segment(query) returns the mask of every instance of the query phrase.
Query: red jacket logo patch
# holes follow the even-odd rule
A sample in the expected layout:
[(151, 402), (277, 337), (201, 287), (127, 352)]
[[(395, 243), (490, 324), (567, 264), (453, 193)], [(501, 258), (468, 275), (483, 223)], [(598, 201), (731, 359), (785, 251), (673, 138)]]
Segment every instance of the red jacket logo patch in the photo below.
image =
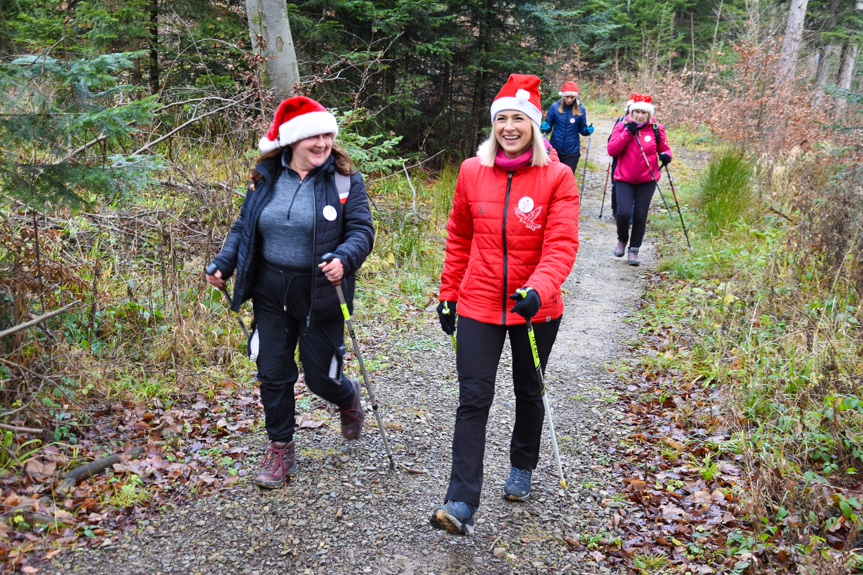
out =
[(535, 231), (541, 228), (541, 224), (535, 221), (541, 212), (543, 206), (539, 206), (527, 213), (523, 213), (516, 207), (514, 210), (520, 221), (531, 231)]

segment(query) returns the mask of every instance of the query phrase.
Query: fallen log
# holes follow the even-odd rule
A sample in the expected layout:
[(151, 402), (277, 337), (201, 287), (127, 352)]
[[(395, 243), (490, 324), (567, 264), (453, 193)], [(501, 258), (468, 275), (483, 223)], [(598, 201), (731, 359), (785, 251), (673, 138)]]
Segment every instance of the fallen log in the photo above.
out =
[(141, 446), (137, 446), (128, 450), (122, 454), (116, 454), (88, 463), (68, 472), (64, 477), (64, 479), (54, 490), (55, 494), (62, 496), (67, 496), (83, 478), (92, 476), (122, 461), (122, 455), (126, 455), (135, 460), (145, 453), (145, 447)]

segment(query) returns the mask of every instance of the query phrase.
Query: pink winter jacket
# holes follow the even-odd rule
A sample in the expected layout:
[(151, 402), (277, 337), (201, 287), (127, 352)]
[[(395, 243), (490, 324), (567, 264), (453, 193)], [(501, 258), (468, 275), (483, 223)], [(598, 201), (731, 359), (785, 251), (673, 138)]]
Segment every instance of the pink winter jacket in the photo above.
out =
[[(626, 123), (631, 121), (629, 115), (623, 121), (618, 123), (614, 128), (607, 147), (608, 154), (613, 157), (617, 157), (617, 164), (614, 175), (614, 180), (635, 184), (654, 181), (640, 149), (632, 134), (624, 127)], [(652, 124), (648, 123), (637, 131), (638, 137), (657, 182), (661, 176), (654, 130)], [(660, 138), (659, 147), (659, 153), (672, 154), (663, 124), (658, 124)]]

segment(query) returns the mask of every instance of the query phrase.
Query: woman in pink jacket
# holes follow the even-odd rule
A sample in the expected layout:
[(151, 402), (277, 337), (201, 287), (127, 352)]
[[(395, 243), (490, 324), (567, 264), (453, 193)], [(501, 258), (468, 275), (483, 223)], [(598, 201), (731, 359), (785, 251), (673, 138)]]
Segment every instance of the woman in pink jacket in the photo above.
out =
[[(644, 236), (648, 211), (657, 183), (661, 176), (660, 167), (668, 164), (672, 157), (664, 126), (654, 121), (654, 109), (651, 96), (643, 94), (635, 94), (627, 117), (614, 127), (607, 149), (609, 155), (618, 159), (614, 177), (617, 196), (617, 226), (618, 242), (613, 252), (615, 257), (623, 257), (629, 242), (628, 263), (634, 266), (639, 266), (638, 252)], [(630, 235), (630, 220), (632, 227)]]

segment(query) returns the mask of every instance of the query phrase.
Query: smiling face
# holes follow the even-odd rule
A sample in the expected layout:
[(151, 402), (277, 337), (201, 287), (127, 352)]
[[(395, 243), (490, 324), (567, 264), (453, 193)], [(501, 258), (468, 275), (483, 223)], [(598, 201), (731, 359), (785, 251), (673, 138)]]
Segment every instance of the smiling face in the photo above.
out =
[(647, 111), (641, 110), (631, 110), (630, 114), (632, 121), (640, 124), (646, 122), (650, 119), (650, 115)]
[(292, 156), (290, 164), (291, 168), (303, 176), (316, 167), (324, 163), (330, 155), (332, 151), (333, 139), (333, 134), (329, 133), (314, 136), (300, 140), (290, 145), (292, 149)]
[(509, 159), (513, 159), (525, 153), (532, 144), (533, 132), (533, 124), (529, 117), (522, 112), (514, 110), (504, 110), (495, 115), (493, 130), (497, 142)]

